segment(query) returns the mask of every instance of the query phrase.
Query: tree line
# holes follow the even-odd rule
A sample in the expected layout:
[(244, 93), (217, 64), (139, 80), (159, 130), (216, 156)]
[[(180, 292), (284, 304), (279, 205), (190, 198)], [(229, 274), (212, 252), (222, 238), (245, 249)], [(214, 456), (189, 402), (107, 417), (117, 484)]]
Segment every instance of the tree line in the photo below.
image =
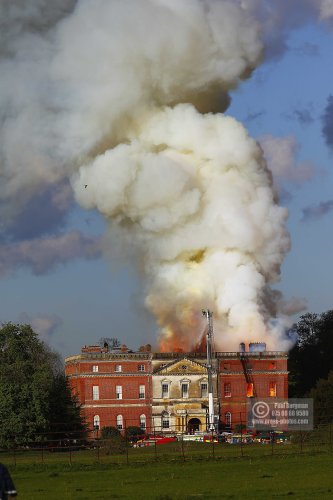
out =
[(314, 399), (315, 414), (317, 418), (317, 422), (324, 419), (333, 421), (333, 309), (320, 314), (308, 313), (302, 316), (298, 322), (291, 330), (290, 335), (297, 340), (289, 354), (289, 360), (288, 364), (289, 372), (289, 397), (310, 397)]

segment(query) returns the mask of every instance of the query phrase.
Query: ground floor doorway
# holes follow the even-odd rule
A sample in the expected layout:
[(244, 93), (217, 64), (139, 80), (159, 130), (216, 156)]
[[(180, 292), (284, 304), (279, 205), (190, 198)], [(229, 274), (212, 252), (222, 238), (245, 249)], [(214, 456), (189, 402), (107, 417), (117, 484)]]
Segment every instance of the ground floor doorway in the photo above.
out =
[(189, 434), (193, 434), (197, 431), (200, 431), (201, 423), (200, 419), (196, 418), (190, 418), (187, 425), (188, 429), (187, 430)]

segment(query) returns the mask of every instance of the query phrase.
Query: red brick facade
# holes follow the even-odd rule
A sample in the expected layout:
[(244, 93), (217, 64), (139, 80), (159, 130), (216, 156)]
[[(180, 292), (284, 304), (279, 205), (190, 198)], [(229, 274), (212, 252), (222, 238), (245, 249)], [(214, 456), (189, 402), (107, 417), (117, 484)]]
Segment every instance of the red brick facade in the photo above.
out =
[(237, 424), (242, 424), (246, 423), (246, 405), (249, 397), (263, 398), (288, 398), (288, 392), (287, 354), (278, 352), (259, 352), (234, 353), (218, 353), (219, 365), (218, 372), (219, 380), (220, 420), (224, 423), (233, 427)]
[(71, 357), (66, 359), (65, 372), (69, 379), (72, 391), (77, 395), (79, 401), (83, 407), (85, 417), (90, 427), (117, 426), (121, 429), (131, 425), (140, 426), (151, 421), (151, 360), (148, 354), (131, 353), (108, 354), (100, 349), (96, 353), (96, 346), (92, 346), (91, 351), (83, 347), (81, 355)]
[[(82, 406), (88, 425), (96, 430), (106, 426), (114, 426), (120, 429), (131, 426), (139, 426), (152, 432), (152, 421), (156, 426), (156, 418), (160, 418), (157, 410), (170, 415), (170, 421), (178, 422), (181, 414), (183, 422), (186, 414), (196, 414), (203, 420), (200, 415), (206, 412), (206, 396), (195, 392), (195, 376), (200, 378), (198, 367), (202, 366), (201, 370), (206, 370), (205, 358), (204, 354), (186, 353), (177, 353), (163, 354), (139, 351), (134, 353), (124, 349), (110, 352), (97, 346), (83, 347), (81, 354), (67, 358), (65, 362), (65, 372), (69, 379), (72, 391), (76, 394)], [(221, 425), (229, 428), (246, 422), (246, 404), (249, 397), (266, 398), (286, 398), (288, 394), (287, 354), (283, 352), (250, 352), (214, 353), (214, 400), (215, 412)], [(164, 379), (161, 375), (161, 361), (163, 361), (163, 370), (168, 370), (168, 366), (175, 367), (175, 359), (184, 360), (188, 366), (183, 366), (182, 362), (178, 370), (187, 369), (186, 375), (190, 384), (189, 399), (182, 400), (178, 397), (174, 399), (161, 400), (159, 385)], [(176, 387), (178, 382), (184, 379), (184, 374), (178, 373), (169, 378)], [(196, 361), (196, 368), (188, 360)]]

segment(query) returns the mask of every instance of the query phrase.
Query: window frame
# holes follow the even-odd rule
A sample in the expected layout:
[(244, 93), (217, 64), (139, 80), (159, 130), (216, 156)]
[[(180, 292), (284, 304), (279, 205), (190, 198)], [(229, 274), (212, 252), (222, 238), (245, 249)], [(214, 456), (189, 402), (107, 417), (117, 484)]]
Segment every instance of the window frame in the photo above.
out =
[(223, 391), (224, 398), (228, 398), (232, 396), (231, 385), (231, 383), (229, 382), (224, 382)]
[(247, 382), (246, 389), (246, 397), (254, 397), (254, 383), (252, 382)]
[(94, 415), (93, 418), (93, 426), (94, 430), (99, 430), (100, 428), (100, 416), (98, 415)]
[(146, 395), (146, 388), (144, 384), (140, 385), (139, 386), (139, 399), (145, 399)]
[(122, 385), (116, 385), (116, 399), (118, 400), (122, 400), (123, 398), (123, 396)]
[(119, 430), (123, 430), (124, 428), (123, 415), (120, 414), (116, 416), (116, 428)]
[[(208, 381), (202, 381), (200, 384), (201, 398), (208, 398)], [(205, 390), (204, 391), (203, 386), (205, 386)]]
[(232, 422), (232, 415), (230, 411), (226, 411), (224, 416), (225, 418), (225, 425), (227, 428), (231, 428)]
[[(269, 397), (277, 397), (277, 385), (276, 381), (270, 381), (269, 384)], [(272, 394), (272, 390), (273, 388), (273, 392)]]
[(161, 429), (167, 430), (165, 429), (170, 429), (170, 417), (169, 413), (165, 411), (165, 412), (162, 413), (161, 418)]
[[(184, 399), (188, 399), (189, 397), (189, 382), (187, 381), (182, 381), (181, 384), (181, 398)], [(183, 389), (186, 388), (186, 390)]]
[[(162, 381), (161, 384), (161, 395), (162, 399), (168, 399), (170, 395), (170, 387), (171, 383), (168, 381)], [(167, 391), (165, 391), (164, 392), (163, 387), (167, 387)]]
[(147, 419), (145, 414), (141, 414), (143, 415), (140, 415), (139, 420), (139, 425), (140, 429), (146, 431), (146, 421)]
[(99, 385), (93, 385), (92, 388), (92, 400), (96, 400), (95, 401), (100, 399), (100, 396)]

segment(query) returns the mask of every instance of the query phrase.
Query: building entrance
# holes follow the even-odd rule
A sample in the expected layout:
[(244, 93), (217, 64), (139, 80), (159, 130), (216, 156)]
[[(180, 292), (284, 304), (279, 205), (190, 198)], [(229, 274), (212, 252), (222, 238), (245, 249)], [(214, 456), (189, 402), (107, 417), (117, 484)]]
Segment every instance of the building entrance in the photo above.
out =
[(197, 418), (191, 418), (188, 422), (188, 433), (190, 434), (194, 434), (194, 432), (199, 431), (200, 431), (201, 421)]

